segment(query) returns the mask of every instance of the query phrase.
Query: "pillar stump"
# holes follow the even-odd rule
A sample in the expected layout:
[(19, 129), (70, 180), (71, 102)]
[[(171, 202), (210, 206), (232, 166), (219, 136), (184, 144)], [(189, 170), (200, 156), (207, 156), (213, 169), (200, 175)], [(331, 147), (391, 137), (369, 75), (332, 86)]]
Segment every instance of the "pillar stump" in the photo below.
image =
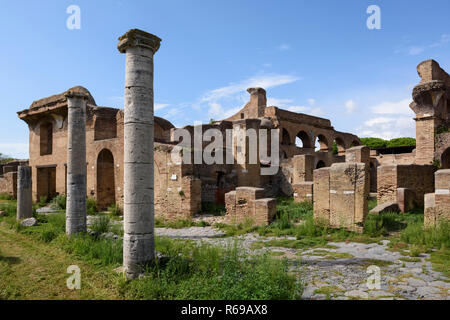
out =
[(66, 233), (68, 236), (82, 232), (86, 232), (86, 172), (87, 168), (86, 161), (86, 102), (88, 98), (86, 94), (70, 90), (65, 93), (68, 105), (68, 131), (67, 154), (67, 193), (66, 216)]
[(17, 220), (26, 219), (32, 217), (33, 210), (32, 203), (32, 180), (31, 167), (27, 166), (18, 166), (17, 183)]
[(153, 55), (159, 48), (161, 39), (154, 35), (137, 29), (132, 29), (119, 38), (118, 50), (126, 55), (124, 122), (124, 223), (123, 262), (124, 270), (128, 278), (136, 278), (142, 271), (143, 266), (150, 263), (154, 260), (154, 187), (153, 157), (154, 135)]

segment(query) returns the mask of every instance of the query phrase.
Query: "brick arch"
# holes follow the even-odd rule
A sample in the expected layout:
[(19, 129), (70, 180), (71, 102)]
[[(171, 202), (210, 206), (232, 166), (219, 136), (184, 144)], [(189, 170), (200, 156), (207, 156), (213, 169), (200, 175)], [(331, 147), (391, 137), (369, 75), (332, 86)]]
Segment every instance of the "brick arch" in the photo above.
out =
[(286, 145), (288, 145), (292, 144), (291, 137), (287, 129), (286, 128), (282, 128), (281, 133), (281, 144)]
[(442, 153), (441, 158), (441, 168), (444, 169), (450, 169), (450, 147), (449, 147)]
[(315, 146), (316, 140), (318, 140), (321, 153), (322, 152), (326, 152), (330, 150), (329, 140), (328, 139), (326, 135), (322, 134), (317, 134), (314, 139), (314, 148)]
[(99, 153), (97, 157), (97, 202), (100, 209), (105, 209), (110, 205), (115, 203), (115, 176), (114, 157), (112, 152), (108, 149), (104, 147)]
[(346, 147), (345, 140), (345, 139), (339, 136), (337, 136), (334, 138), (334, 142), (336, 142), (337, 147), (338, 151), (338, 155), (343, 155), (345, 152)]
[(361, 145), (360, 141), (359, 141), (355, 139), (353, 140), (352, 141), (350, 145), (350, 147), (360, 146)]
[[(305, 131), (304, 130), (300, 130), (296, 135), (296, 138), (300, 139), (302, 143), (302, 148), (312, 148), (311, 138), (309, 134)], [(297, 143), (296, 144), (297, 146)]]

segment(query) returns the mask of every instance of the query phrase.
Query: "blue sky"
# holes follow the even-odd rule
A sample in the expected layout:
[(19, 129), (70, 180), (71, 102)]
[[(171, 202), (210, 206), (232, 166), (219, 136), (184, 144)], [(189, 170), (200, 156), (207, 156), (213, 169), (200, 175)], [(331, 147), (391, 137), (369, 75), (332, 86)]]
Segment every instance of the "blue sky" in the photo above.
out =
[[(448, 21), (449, 0), (419, 1), (404, 0), (388, 1), (375, 0), (317, 1), (190, 0), (180, 1), (112, 1), (56, 0), (52, 1), (1, 1), (0, 14), (2, 49), (0, 53), (1, 87), (0, 152), (20, 158), (28, 158), (28, 129), (26, 124), (17, 118), (17, 111), (27, 108), (34, 100), (64, 91), (77, 84), (89, 89), (98, 105), (123, 108), (124, 56), (116, 50), (117, 38), (131, 28), (139, 28), (163, 38), (160, 49), (155, 56), (155, 91), (156, 115), (165, 117), (177, 126), (223, 118), (242, 107), (248, 99), (247, 86), (261, 86), (266, 88), (270, 105), (276, 105), (286, 109), (329, 118), (336, 130), (350, 132), (363, 136), (377, 136), (385, 138), (415, 135), (413, 114), (408, 107), (413, 86), (420, 81), (415, 68), (419, 62), (432, 58), (439, 62), (442, 68), (450, 70), (450, 25)], [(370, 30), (366, 27), (367, 7), (373, 4), (381, 7), (381, 30)], [(81, 30), (70, 30), (66, 27), (67, 7), (74, 4), (81, 8)]]

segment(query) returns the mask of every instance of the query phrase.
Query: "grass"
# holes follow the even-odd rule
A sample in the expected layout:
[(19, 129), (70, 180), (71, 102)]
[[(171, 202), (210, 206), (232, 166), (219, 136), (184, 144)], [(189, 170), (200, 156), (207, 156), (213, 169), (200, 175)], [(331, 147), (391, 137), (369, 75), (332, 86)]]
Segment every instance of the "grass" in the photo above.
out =
[(208, 213), (212, 214), (216, 216), (224, 216), (226, 212), (226, 209), (224, 205), (219, 205), (215, 203), (211, 202), (202, 202), (201, 205), (201, 211), (204, 213)]
[(13, 196), (11, 194), (5, 193), (0, 193), (0, 200), (13, 200)]
[(90, 215), (95, 215), (99, 212), (97, 203), (95, 199), (91, 198), (87, 198), (86, 200), (87, 214)]
[(164, 221), (163, 219), (157, 218), (155, 220), (155, 227), (162, 228), (170, 228), (177, 229), (193, 227), (203, 227), (210, 226), (209, 222), (204, 221), (200, 221), (196, 222), (191, 219), (183, 219), (172, 221)]
[(116, 204), (113, 204), (108, 207), (108, 210), (112, 216), (116, 216), (116, 217), (124, 215), (123, 214), (123, 212), (120, 206)]
[(52, 208), (56, 209), (57, 210), (65, 210), (66, 208), (66, 199), (67, 201), (66, 195), (59, 195), (52, 199), (51, 204)]
[[(0, 299), (40, 300), (45, 299), (120, 299), (118, 292), (114, 287), (115, 277), (105, 269), (101, 270), (68, 253), (53, 243), (44, 243), (27, 234), (19, 233), (0, 225)], [(82, 277), (81, 290), (69, 290), (65, 284), (69, 275), (66, 271), (69, 265), (76, 265), (80, 267)]]
[(322, 294), (326, 295), (326, 299), (328, 300), (335, 296), (342, 295), (345, 291), (342, 289), (338, 287), (333, 285), (334, 286), (323, 286), (318, 289), (314, 290), (314, 294)]
[(101, 235), (101, 234), (109, 232), (110, 228), (110, 219), (108, 215), (103, 214), (98, 216), (93, 220), (93, 221), (90, 227), (90, 228), (96, 235), (97, 236)]
[(297, 299), (301, 296), (302, 290), (301, 284), (294, 275), (288, 272), (288, 265), (286, 260), (274, 259), (267, 255), (247, 257), (242, 250), (235, 244), (226, 248), (216, 247), (205, 244), (197, 246), (187, 246), (169, 239), (158, 239), (156, 247), (166, 258), (157, 261), (155, 265), (147, 269), (148, 276), (142, 279), (131, 281), (122, 280), (121, 287), (121, 292), (126, 298), (137, 299), (186, 299), (241, 300), (256, 300)]
[[(162, 254), (163, 258), (157, 260), (155, 264), (146, 268), (147, 277), (130, 281), (111, 271), (122, 264), (122, 241), (92, 237), (85, 233), (70, 237), (65, 236), (65, 219), (64, 212), (46, 216), (36, 215), (40, 225), (30, 228), (15, 228), (15, 217), (4, 217), (0, 219), (11, 227), (5, 230), (5, 224), (0, 225), (0, 272), (0, 298), (11, 299), (23, 297), (43, 298), (47, 299), (52, 297), (66, 298), (68, 294), (79, 299), (125, 298), (136, 299), (280, 299), (296, 299), (301, 296), (302, 286), (295, 274), (290, 273), (287, 260), (277, 259), (268, 255), (247, 256), (244, 251), (235, 244), (224, 248), (203, 244), (197, 245), (190, 241), (171, 240), (164, 238), (155, 238), (155, 249)], [(21, 273), (27, 272), (33, 277), (33, 272), (22, 266), (17, 268), (17, 277), (6, 276), (12, 273), (2, 265), (6, 261), (3, 244), (12, 240), (18, 246), (24, 246), (19, 258), (33, 256), (35, 261), (32, 268), (37, 268), (45, 280), (39, 285), (30, 285), (31, 278)], [(73, 293), (64, 289), (63, 284), (68, 275), (62, 267), (49, 266), (50, 272), (46, 266), (62, 259), (68, 260), (67, 265), (75, 264), (82, 265), (83, 286), (87, 283), (88, 289)], [(99, 226), (96, 230), (105, 230), (109, 217), (101, 214), (97, 219)], [(45, 255), (41, 252), (44, 248), (53, 254)], [(53, 276), (53, 269), (57, 270), (59, 276)], [(1, 235), (6, 235), (7, 240), (1, 239)], [(14, 252), (20, 251), (14, 247)], [(53, 258), (56, 253), (58, 258)]]

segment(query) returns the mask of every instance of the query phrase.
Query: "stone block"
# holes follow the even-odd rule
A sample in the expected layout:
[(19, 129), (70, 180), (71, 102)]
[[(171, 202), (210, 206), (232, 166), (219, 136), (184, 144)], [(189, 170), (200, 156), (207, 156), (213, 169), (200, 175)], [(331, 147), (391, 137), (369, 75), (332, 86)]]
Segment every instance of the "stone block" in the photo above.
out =
[(369, 164), (370, 160), (370, 148), (366, 146), (356, 146), (345, 150), (345, 162), (355, 162)]
[(316, 196), (313, 198), (314, 210), (314, 220), (317, 222), (324, 222), (329, 223), (330, 215), (330, 167), (320, 168), (321, 169), (314, 170), (314, 177), (313, 192)]
[(416, 201), (416, 196), (414, 190), (413, 190), (406, 188), (397, 188), (397, 202), (400, 212), (404, 213), (409, 212), (413, 209), (414, 209)]
[(296, 184), (292, 185), (294, 193), (294, 201), (298, 203), (304, 202), (305, 201), (313, 203), (314, 182), (303, 182)]
[(314, 155), (297, 155), (292, 158), (293, 170), (293, 184), (297, 184), (301, 182), (309, 181), (313, 181), (314, 163), (315, 159)]
[(378, 205), (370, 211), (370, 214), (379, 214), (389, 212), (400, 212), (399, 206), (398, 206), (397, 202), (390, 201), (392, 202), (386, 202), (379, 205)]

